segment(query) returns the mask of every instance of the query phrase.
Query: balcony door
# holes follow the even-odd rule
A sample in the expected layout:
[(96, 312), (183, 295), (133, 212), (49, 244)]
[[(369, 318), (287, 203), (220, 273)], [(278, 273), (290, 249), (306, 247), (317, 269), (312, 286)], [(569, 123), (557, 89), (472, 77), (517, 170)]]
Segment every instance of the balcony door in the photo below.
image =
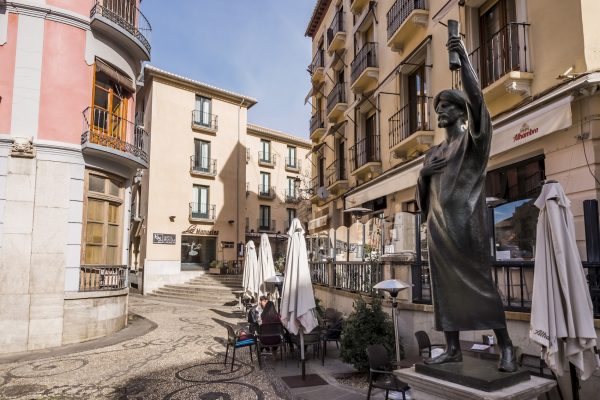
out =
[(287, 166), (293, 168), (297, 168), (296, 148), (297, 147), (289, 146), (287, 148), (288, 158), (287, 162)]
[(210, 121), (211, 113), (211, 99), (201, 96), (197, 95), (195, 101), (194, 124), (201, 125), (207, 127), (211, 127), (211, 119)]
[(195, 148), (195, 156), (194, 169), (199, 171), (206, 172), (210, 172), (210, 142), (196, 139), (194, 140)]
[(261, 161), (263, 161), (269, 163), (271, 162), (271, 142), (266, 140), (261, 140), (261, 153), (260, 157)]
[(126, 134), (127, 127), (128, 99), (132, 96), (121, 85), (111, 78), (105, 73), (95, 68), (94, 73), (92, 108), (90, 117), (92, 134), (91, 141), (94, 143), (100, 143), (106, 146), (120, 149), (123, 143), (127, 141)]
[(365, 123), (365, 138), (364, 143), (362, 147), (359, 151), (363, 150), (363, 154), (362, 159), (359, 165), (363, 165), (367, 162), (374, 161), (375, 159), (375, 152), (376, 146), (375, 142), (377, 138), (376, 137), (376, 113), (373, 113), (366, 118)]
[(270, 173), (265, 172), (261, 172), (261, 185), (259, 189), (261, 195), (266, 195), (267, 197), (270, 193)]
[(336, 166), (337, 180), (346, 180), (346, 170), (345, 148), (346, 148), (345, 144), (345, 140), (341, 138), (336, 138), (336, 150), (337, 154), (336, 161)]
[(271, 211), (271, 207), (266, 205), (260, 205), (259, 216), (259, 230), (270, 230)]
[(197, 218), (209, 218), (209, 186), (193, 185), (193, 196), (192, 213), (192, 217)]
[[(518, 65), (518, 52), (510, 52), (510, 48), (518, 49), (518, 33), (511, 31), (510, 22), (516, 22), (515, 0), (500, 0), (481, 15), (480, 20), (481, 42), (481, 65), (483, 65), (482, 72), (482, 86), (486, 86), (498, 79), (510, 70), (510, 65)], [(516, 61), (510, 59), (516, 57)]]
[(417, 69), (408, 76), (408, 89), (409, 123), (409, 135), (417, 131), (426, 129), (426, 125), (428, 112), (427, 107), (427, 90), (424, 65), (420, 65)]

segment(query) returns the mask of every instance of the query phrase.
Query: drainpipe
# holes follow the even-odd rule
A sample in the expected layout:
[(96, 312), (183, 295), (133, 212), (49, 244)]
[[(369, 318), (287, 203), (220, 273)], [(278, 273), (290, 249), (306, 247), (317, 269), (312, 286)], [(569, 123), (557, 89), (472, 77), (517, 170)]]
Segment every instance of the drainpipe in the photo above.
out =
[[(239, 192), (239, 184), (240, 170), (239, 166), (240, 160), (240, 154), (239, 154), (241, 146), (240, 139), (241, 131), (240, 127), (241, 123), (241, 109), (244, 103), (245, 99), (242, 99), (238, 107), (238, 120), (237, 139), (236, 170), (236, 187)], [(240, 216), (239, 209), (240, 198), (239, 193), (236, 196), (236, 217), (235, 221), (236, 237), (235, 245), (236, 259), (237, 261), (239, 258), (238, 248), (239, 238), (239, 220)]]

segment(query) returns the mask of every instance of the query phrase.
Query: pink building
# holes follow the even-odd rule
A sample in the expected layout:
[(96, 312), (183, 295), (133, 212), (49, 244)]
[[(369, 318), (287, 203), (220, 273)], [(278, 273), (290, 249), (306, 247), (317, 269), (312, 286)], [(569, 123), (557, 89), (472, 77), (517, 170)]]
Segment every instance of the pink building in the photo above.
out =
[(7, 2), (0, 0), (0, 353), (44, 348), (91, 339), (119, 330), (126, 325), (128, 296), (127, 270), (131, 262), (131, 243), (139, 233), (143, 220), (136, 210), (137, 195), (130, 188), (148, 166), (149, 133), (137, 121), (143, 121), (143, 110), (136, 109), (135, 96), (142, 62), (150, 59), (150, 24), (139, 10), (140, 0), (28, 0)]

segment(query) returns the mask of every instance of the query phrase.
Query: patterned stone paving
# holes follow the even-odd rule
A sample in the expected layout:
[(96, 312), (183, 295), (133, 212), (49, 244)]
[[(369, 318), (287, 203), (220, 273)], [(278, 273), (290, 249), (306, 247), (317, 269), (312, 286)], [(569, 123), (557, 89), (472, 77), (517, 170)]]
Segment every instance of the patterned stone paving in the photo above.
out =
[(181, 304), (131, 295), (130, 300), (130, 311), (156, 323), (158, 327), (147, 334), (107, 347), (95, 348), (71, 354), (0, 365), (0, 399), (59, 399), (63, 400), (86, 399), (196, 399), (203, 400), (284, 399), (291, 398), (289, 391), (274, 375), (271, 367), (267, 366), (261, 371), (255, 358), (251, 363), (247, 347), (236, 352), (236, 364), (233, 371), (223, 365), (226, 331), (224, 324), (241, 322), (238, 315), (231, 313), (231, 307), (208, 308), (195, 304)]

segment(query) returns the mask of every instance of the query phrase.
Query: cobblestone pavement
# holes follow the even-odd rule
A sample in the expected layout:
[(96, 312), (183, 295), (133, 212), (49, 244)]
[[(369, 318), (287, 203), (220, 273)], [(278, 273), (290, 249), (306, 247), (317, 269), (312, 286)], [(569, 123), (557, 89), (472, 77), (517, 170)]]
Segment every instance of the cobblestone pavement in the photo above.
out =
[(254, 356), (254, 362), (250, 361), (247, 347), (236, 352), (236, 363), (233, 372), (223, 366), (226, 332), (224, 324), (240, 322), (239, 314), (234, 314), (231, 307), (207, 308), (194, 304), (182, 304), (130, 295), (130, 311), (156, 323), (157, 328), (146, 334), (108, 347), (94, 348), (79, 352), (41, 358), (34, 360), (0, 364), (0, 399), (162, 399), (236, 400), (251, 399), (284, 399), (291, 398), (289, 391), (274, 375), (268, 366), (261, 371)]

